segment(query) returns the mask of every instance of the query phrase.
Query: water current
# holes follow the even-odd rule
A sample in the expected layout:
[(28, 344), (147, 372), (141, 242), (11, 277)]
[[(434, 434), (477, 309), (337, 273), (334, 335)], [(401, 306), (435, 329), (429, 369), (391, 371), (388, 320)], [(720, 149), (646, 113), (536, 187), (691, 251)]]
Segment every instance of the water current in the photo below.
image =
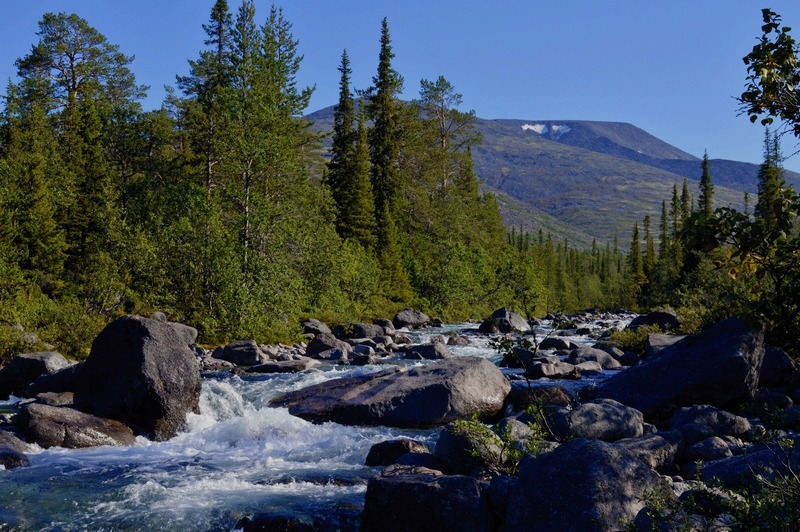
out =
[[(37, 449), (29, 457), (32, 465), (0, 473), (0, 530), (232, 530), (240, 517), (265, 512), (324, 516), (327, 523), (340, 522), (343, 529), (356, 522), (363, 503), (367, 480), (380, 470), (362, 465), (371, 446), (387, 439), (408, 436), (434, 447), (439, 429), (411, 430), (382, 427), (350, 427), (334, 423), (314, 424), (292, 416), (284, 409), (267, 408), (270, 397), (330, 379), (378, 371), (380, 366), (351, 367), (343, 366), (305, 373), (243, 376), (220, 373), (203, 378), (199, 415), (189, 414), (186, 431), (167, 442), (152, 442), (140, 437), (134, 446), (126, 448), (108, 446), (79, 450), (57, 448)], [(456, 356), (483, 356), (497, 363), (501, 357), (490, 347), (488, 338), (470, 334), (471, 346), (451, 347)], [(456, 324), (407, 333), (415, 343), (425, 343), (434, 335), (461, 332), (473, 324)], [(588, 344), (587, 337), (570, 337), (575, 343)], [(14, 398), (0, 407), (12, 405)]]

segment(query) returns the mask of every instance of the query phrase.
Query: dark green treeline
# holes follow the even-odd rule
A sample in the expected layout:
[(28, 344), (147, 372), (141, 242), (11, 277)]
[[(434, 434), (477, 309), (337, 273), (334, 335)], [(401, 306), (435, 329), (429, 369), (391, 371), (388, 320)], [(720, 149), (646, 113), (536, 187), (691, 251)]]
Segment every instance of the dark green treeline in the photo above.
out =
[[(303, 117), (313, 89), (297, 85), (302, 60), (291, 24), (275, 6), (264, 17), (246, 0), (233, 13), (225, 0), (217, 0), (211, 11), (200, 52), (157, 111), (143, 111), (140, 104), (147, 88), (138, 85), (130, 68), (132, 60), (85, 20), (74, 14), (46, 14), (39, 24), (38, 41), (16, 64), (20, 81), (8, 84), (0, 127), (0, 352), (52, 345), (66, 354), (81, 357), (102, 325), (120, 313), (164, 310), (170, 317), (199, 327), (202, 340), (210, 343), (248, 337), (266, 341), (295, 338), (300, 318), (313, 315), (331, 321), (379, 318), (410, 304), (447, 319), (479, 317), (502, 305), (529, 313), (623, 301), (601, 296), (607, 278), (624, 276), (624, 263), (609, 249), (592, 251), (591, 259), (542, 237), (531, 248), (542, 249), (541, 257), (508, 241), (494, 196), (480, 193), (469, 148), (481, 141), (473, 127), (474, 113), (460, 111), (461, 97), (445, 78), (421, 81), (418, 99), (408, 103), (398, 99), (405, 82), (392, 65), (393, 53), (387, 21), (382, 21), (374, 85), (357, 90), (350, 86), (351, 67), (345, 51), (339, 69), (341, 79), (331, 157), (325, 165), (320, 140)], [(38, 335), (38, 343), (20, 334), (18, 325)], [(585, 270), (586, 285), (574, 272)]]

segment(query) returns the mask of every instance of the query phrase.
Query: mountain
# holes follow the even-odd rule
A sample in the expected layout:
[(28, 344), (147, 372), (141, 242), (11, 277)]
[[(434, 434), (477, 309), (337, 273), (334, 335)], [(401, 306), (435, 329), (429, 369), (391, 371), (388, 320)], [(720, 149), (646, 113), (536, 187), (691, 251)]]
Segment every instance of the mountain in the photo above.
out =
[[(701, 159), (683, 151), (630, 124), (617, 122), (487, 119), (478, 118), (475, 123), (483, 138), (482, 144), (472, 148), (475, 170), (482, 182), (483, 191), (496, 193), (505, 225), (532, 232), (542, 230), (581, 246), (588, 246), (593, 238), (602, 243), (609, 242), (618, 236), (621, 247), (627, 247), (633, 223), (650, 213), (655, 231), (660, 217), (662, 200), (670, 201), (674, 183), (680, 188), (684, 177), (688, 180), (691, 193), (696, 196), (701, 170)], [(710, 170), (715, 189), (715, 205), (743, 208), (744, 191), (751, 193), (751, 206), (755, 201), (758, 165), (728, 160), (710, 159)], [(314, 131), (327, 132), (333, 128), (333, 106), (308, 115)], [(787, 181), (800, 189), (800, 173), (786, 172)]]

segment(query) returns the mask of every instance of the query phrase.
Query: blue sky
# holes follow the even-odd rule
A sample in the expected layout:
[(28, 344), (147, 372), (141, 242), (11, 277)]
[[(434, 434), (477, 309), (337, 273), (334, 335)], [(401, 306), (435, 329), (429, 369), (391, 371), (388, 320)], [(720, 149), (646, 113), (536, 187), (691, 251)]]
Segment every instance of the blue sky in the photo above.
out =
[[(762, 4), (743, 0), (597, 1), (497, 1), (450, 0), (358, 1), (289, 0), (275, 3), (282, 6), (305, 57), (299, 77), (300, 85), (317, 85), (309, 112), (336, 103), (339, 60), (343, 48), (351, 55), (354, 87), (367, 88), (376, 69), (380, 21), (387, 16), (396, 57), (394, 67), (405, 77), (405, 98), (414, 98), (418, 93), (419, 81), (444, 75), (463, 95), (464, 109), (474, 109), (479, 117), (539, 120), (579, 119), (629, 122), (698, 157), (707, 149), (710, 157), (760, 163), (763, 130), (738, 114), (735, 99), (744, 86), (745, 68), (741, 60), (760, 36)], [(137, 56), (131, 67), (140, 83), (151, 86), (145, 108), (157, 108), (164, 96), (163, 84), (174, 85), (175, 75), (187, 73), (187, 60), (197, 56), (204, 38), (202, 27), (215, 0), (139, 0), (135, 1), (87, 0), (7, 1), (0, 36), (0, 79), (15, 77), (14, 60), (27, 53), (36, 39), (37, 23), (46, 11), (76, 12), (129, 54)], [(800, 1), (779, 0), (769, 4), (800, 37)], [(258, 20), (266, 19), (271, 2), (256, 0)], [(797, 150), (795, 139), (784, 137), (784, 153)], [(786, 167), (800, 172), (800, 154), (787, 161)], [(239, 0), (229, 0), (234, 11)]]

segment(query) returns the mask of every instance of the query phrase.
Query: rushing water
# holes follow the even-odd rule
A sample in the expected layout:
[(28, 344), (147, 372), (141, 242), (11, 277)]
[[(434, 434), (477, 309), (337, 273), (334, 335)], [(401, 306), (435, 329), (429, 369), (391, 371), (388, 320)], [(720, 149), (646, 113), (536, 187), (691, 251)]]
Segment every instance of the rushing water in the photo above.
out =
[[(239, 376), (221, 373), (203, 380), (199, 415), (189, 415), (187, 431), (166, 442), (152, 442), (140, 437), (134, 447), (102, 447), (80, 450), (54, 448), (29, 454), (31, 466), (0, 472), (0, 524), (0, 529), (49, 530), (231, 530), (241, 517), (260, 512), (292, 513), (324, 516), (327, 522), (340, 522), (344, 529), (355, 523), (363, 503), (367, 479), (379, 471), (362, 465), (372, 444), (404, 435), (434, 446), (439, 430), (405, 430), (382, 427), (350, 427), (334, 423), (314, 424), (289, 415), (285, 409), (267, 408), (268, 400), (278, 394), (335, 378), (378, 371), (379, 365), (360, 368), (343, 367), (297, 374)], [(476, 355), (499, 361), (485, 337), (471, 335), (472, 345), (452, 348), (456, 355)], [(460, 331), (467, 323), (407, 333), (417, 342), (425, 342), (435, 335)]]

